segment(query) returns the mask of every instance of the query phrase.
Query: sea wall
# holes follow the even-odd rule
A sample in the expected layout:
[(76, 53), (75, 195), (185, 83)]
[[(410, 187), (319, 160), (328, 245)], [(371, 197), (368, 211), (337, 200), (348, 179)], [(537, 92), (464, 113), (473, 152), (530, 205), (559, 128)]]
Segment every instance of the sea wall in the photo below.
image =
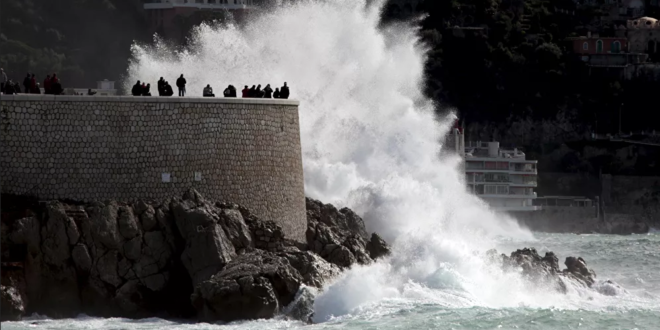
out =
[(282, 226), (287, 236), (299, 240), (304, 239), (306, 221), (298, 110), (298, 102), (293, 100), (202, 98), (25, 95), (3, 96), (0, 114), (0, 169), (0, 178), (3, 193), (33, 196), (43, 199), (65, 199), (84, 202), (98, 200), (133, 201), (139, 199), (161, 200), (181, 195), (192, 187), (212, 200), (231, 201), (246, 206), (262, 219), (275, 221)]

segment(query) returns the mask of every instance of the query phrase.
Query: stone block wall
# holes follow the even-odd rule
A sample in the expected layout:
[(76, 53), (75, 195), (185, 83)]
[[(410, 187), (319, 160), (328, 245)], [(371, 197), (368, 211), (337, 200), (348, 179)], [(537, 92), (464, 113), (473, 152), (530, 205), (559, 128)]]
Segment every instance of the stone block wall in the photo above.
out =
[(272, 220), (281, 225), (288, 238), (304, 240), (306, 220), (298, 109), (298, 102), (289, 100), (196, 98), (23, 95), (3, 96), (0, 112), (0, 178), (3, 193), (35, 196), (44, 199), (68, 199), (78, 201), (104, 200), (111, 199), (129, 202), (139, 199), (161, 200), (182, 195), (185, 190), (193, 187), (211, 200), (229, 201), (243, 205), (264, 220)]

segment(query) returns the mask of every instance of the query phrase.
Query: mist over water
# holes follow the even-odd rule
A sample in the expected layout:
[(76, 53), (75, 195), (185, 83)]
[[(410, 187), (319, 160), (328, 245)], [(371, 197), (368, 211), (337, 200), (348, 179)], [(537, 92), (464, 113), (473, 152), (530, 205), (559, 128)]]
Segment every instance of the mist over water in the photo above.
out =
[(326, 321), (353, 315), (376, 316), (411, 305), (428, 303), (451, 308), (479, 307), (541, 307), (584, 308), (584, 294), (575, 290), (565, 297), (545, 288), (530, 288), (515, 274), (507, 274), (486, 262), (480, 255), (490, 248), (520, 248), (536, 239), (505, 216), (493, 213), (476, 197), (467, 193), (457, 168), (458, 158), (440, 156), (442, 141), (454, 117), (449, 108), (435, 116), (439, 106), (422, 95), (425, 48), (419, 41), (414, 26), (380, 27), (381, 1), (368, 6), (364, 0), (303, 1), (265, 14), (244, 27), (202, 25), (193, 33), (189, 49), (176, 51), (157, 41), (153, 46), (134, 46), (134, 57), (129, 67), (127, 89), (137, 80), (155, 82), (162, 76), (172, 84), (182, 72), (188, 80), (188, 95), (201, 96), (202, 88), (210, 83), (218, 96), (229, 83), (239, 90), (245, 85), (269, 84), (274, 89), (286, 81), (291, 88), (291, 98), (300, 101), (300, 121), (306, 196), (352, 208), (365, 219), (368, 230), (377, 232), (393, 245), (393, 256), (374, 265), (352, 268), (316, 298), (315, 321)]

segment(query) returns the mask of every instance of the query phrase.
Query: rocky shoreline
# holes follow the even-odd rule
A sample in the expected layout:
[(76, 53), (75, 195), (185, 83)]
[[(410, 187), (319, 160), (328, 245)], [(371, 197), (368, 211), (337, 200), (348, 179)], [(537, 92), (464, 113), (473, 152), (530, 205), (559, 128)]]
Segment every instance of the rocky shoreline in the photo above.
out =
[[(10, 212), (3, 212), (2, 227), (2, 320), (17, 320), (34, 312), (54, 318), (73, 317), (81, 313), (94, 316), (135, 318), (156, 317), (190, 318), (205, 321), (232, 321), (242, 319), (269, 318), (284, 312), (284, 308), (292, 303), (304, 286), (320, 288), (343, 270), (355, 264), (368, 264), (389, 253), (389, 247), (376, 233), (368, 235), (361, 218), (347, 208), (337, 210), (334, 206), (310, 199), (306, 201), (308, 225), (305, 242), (290, 241), (275, 222), (258, 219), (245, 208), (231, 203), (212, 203), (192, 189), (181, 198), (155, 203), (141, 201), (131, 204), (119, 203), (114, 201), (83, 204), (56, 201), (42, 202), (23, 200), (24, 207), (16, 207)], [(312, 310), (307, 306), (291, 306), (286, 310), (295, 318), (310, 322)]]
[[(140, 201), (130, 204), (109, 201), (84, 204), (58, 201), (41, 202), (24, 198), (15, 199), (2, 212), (2, 285), (0, 289), (1, 321), (16, 320), (35, 313), (53, 318), (74, 317), (82, 313), (92, 316), (136, 318), (154, 317), (188, 319), (210, 322), (266, 318), (282, 315), (310, 323), (313, 315), (314, 289), (322, 289), (343, 271), (357, 264), (365, 265), (390, 254), (390, 247), (376, 233), (368, 234), (362, 219), (348, 208), (338, 209), (331, 205), (310, 199), (306, 200), (307, 221), (306, 242), (298, 242), (287, 238), (277, 223), (256, 218), (248, 209), (232, 203), (213, 203), (191, 189), (183, 197), (158, 203)], [(524, 248), (508, 256), (492, 250), (485, 253), (492, 263), (507, 271), (518, 272), (533, 286), (544, 286), (566, 294), (568, 280), (591, 289), (596, 281), (596, 275), (582, 258), (568, 257), (564, 263), (566, 268), (561, 271), (558, 257), (550, 251), (542, 257), (532, 248)], [(606, 282), (597, 289), (604, 294), (616, 293), (620, 288), (614, 283)]]

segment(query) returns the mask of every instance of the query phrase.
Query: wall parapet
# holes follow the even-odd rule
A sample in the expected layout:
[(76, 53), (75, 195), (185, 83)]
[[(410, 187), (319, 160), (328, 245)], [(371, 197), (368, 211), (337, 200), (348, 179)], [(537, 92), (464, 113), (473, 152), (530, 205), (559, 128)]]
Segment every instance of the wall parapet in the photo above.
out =
[(194, 188), (211, 200), (235, 202), (245, 206), (262, 219), (278, 222), (290, 238), (304, 240), (306, 217), (298, 109), (298, 101), (274, 99), (103, 96), (2, 95), (0, 111), (0, 179), (3, 193), (34, 196), (43, 199), (68, 199), (84, 202), (109, 199), (130, 202), (140, 199), (160, 201), (181, 196), (187, 189)]

